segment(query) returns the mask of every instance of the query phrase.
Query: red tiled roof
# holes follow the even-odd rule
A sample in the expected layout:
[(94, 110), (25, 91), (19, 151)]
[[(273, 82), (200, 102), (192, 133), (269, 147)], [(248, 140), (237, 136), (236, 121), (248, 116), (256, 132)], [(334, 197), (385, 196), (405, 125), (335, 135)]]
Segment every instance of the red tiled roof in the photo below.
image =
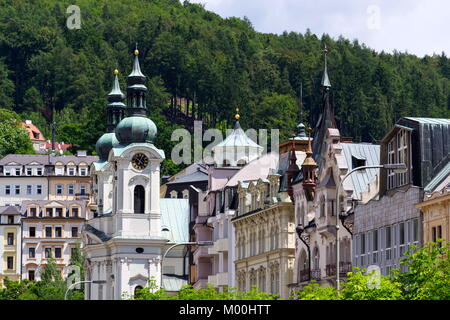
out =
[(20, 126), (25, 128), (28, 133), (30, 140), (35, 141), (45, 141), (45, 138), (39, 129), (33, 124), (29, 124), (22, 122), (21, 121)]

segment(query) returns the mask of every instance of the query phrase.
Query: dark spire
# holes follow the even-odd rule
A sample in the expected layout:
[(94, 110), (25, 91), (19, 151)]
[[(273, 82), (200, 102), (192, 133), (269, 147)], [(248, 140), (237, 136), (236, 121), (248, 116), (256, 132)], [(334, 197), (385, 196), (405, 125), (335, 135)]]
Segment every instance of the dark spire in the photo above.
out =
[(134, 51), (134, 60), (132, 72), (128, 75), (127, 80), (128, 88), (127, 86), (128, 108), (128, 116), (147, 116), (146, 95), (147, 87), (145, 86), (146, 78), (142, 73), (140, 67), (138, 55), (139, 53), (136, 43), (136, 48)]
[(331, 85), (328, 74), (327, 65), (327, 56), (328, 50), (325, 43), (324, 51), (323, 49), (324, 55), (324, 72), (322, 78), (321, 84), (323, 88), (327, 89), (331, 87)]
[(125, 99), (125, 95), (121, 91), (118, 79), (118, 74), (119, 72), (116, 68), (114, 71), (114, 79), (112, 88), (110, 92), (107, 97), (109, 103), (107, 105), (107, 113), (106, 124), (107, 132), (113, 132), (116, 126), (124, 117), (126, 107), (123, 101)]
[(294, 202), (293, 191), (293, 186), (294, 180), (300, 170), (297, 164), (296, 163), (297, 160), (296, 153), (295, 141), (293, 137), (292, 141), (292, 145), (289, 157), (289, 165), (287, 171), (286, 169), (287, 177), (287, 192), (290, 197), (291, 201)]
[(321, 113), (315, 127), (315, 133), (313, 143), (313, 156), (316, 162), (319, 163), (321, 162), (322, 148), (324, 144), (326, 137), (326, 133), (329, 128), (336, 128), (335, 118), (334, 111), (334, 105), (331, 96), (330, 90), (331, 86), (328, 75), (327, 66), (327, 61), (326, 57), (328, 52), (328, 50), (325, 45), (324, 53), (325, 57), (325, 67), (321, 85), (323, 89), (322, 94), (322, 107)]
[(240, 125), (239, 121), (240, 117), (239, 112), (239, 108), (234, 109), (236, 110), (235, 118), (236, 120), (235, 124), (233, 129), (236, 130), (240, 128), (241, 128)]

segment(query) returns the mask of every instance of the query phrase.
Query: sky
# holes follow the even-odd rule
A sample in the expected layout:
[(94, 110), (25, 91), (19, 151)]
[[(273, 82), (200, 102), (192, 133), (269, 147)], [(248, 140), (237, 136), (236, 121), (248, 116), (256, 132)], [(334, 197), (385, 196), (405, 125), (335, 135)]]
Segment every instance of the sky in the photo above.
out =
[(450, 57), (450, 0), (444, 0), (300, 0), (190, 0), (191, 3), (203, 3), (206, 9), (214, 12), (223, 17), (237, 16), (241, 18), (248, 17), (256, 31), (267, 33), (275, 33), (279, 34), (285, 31), (293, 31), (303, 33), (309, 28), (311, 32), (319, 36), (325, 33), (336, 39), (341, 35), (350, 40), (355, 39), (378, 51), (392, 52), (394, 50), (411, 53), (420, 56), (445, 53)]

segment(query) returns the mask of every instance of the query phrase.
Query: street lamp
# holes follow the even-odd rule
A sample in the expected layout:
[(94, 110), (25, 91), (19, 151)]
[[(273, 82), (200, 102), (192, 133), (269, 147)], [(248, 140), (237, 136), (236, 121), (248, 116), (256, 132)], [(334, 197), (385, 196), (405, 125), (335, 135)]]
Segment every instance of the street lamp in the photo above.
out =
[(346, 174), (339, 184), (336, 191), (336, 251), (336, 286), (338, 293), (340, 289), (340, 258), (339, 237), (339, 231), (340, 201), (340, 189), (344, 182), (346, 178), (356, 171), (367, 169), (383, 169), (392, 170), (396, 173), (403, 173), (407, 171), (406, 164), (402, 163), (395, 164), (388, 164), (378, 165), (362, 166), (355, 168)]
[(195, 242), (187, 242), (177, 243), (169, 247), (165, 252), (161, 260), (161, 269), (160, 284), (160, 288), (163, 288), (163, 266), (163, 262), (165, 258), (169, 251), (178, 246), (187, 245), (207, 246), (210, 246), (214, 244), (214, 242), (212, 241), (197, 241)]
[(104, 284), (108, 281), (102, 280), (87, 280), (85, 281), (79, 281), (74, 283), (69, 286), (65, 293), (64, 300), (67, 300), (67, 295), (69, 291), (73, 289), (73, 287), (79, 284), (84, 283), (102, 284)]

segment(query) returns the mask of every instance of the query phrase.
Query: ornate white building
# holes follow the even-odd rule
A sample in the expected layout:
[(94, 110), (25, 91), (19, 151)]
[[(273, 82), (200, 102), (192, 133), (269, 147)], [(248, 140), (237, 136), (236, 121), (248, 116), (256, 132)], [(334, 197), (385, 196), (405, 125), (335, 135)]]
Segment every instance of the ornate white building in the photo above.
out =
[[(162, 212), (160, 206), (160, 164), (164, 158), (164, 152), (153, 145), (157, 131), (155, 124), (147, 117), (145, 76), (141, 73), (138, 57), (139, 50), (135, 50), (133, 70), (127, 78), (127, 87), (128, 108), (122, 102), (125, 97), (120, 90), (116, 72), (113, 88), (108, 96), (107, 115), (107, 132), (98, 140), (96, 147), (100, 160), (93, 164), (94, 190), (94, 203), (90, 205), (97, 212), (88, 222), (83, 234), (84, 250), (86, 257), (86, 280), (104, 280), (106, 284), (96, 284), (86, 285), (86, 299), (120, 299), (124, 294), (133, 295), (136, 289), (148, 285), (149, 280), (155, 280), (157, 286), (161, 285), (161, 257), (167, 244), (171, 242), (187, 241), (188, 219), (188, 208), (186, 199), (164, 199), (176, 203), (182, 207), (171, 205), (165, 206), (168, 210)], [(180, 236), (174, 236), (175, 232), (183, 229), (187, 230)], [(169, 215), (176, 214), (176, 220)], [(125, 110), (129, 116), (124, 118)]]

